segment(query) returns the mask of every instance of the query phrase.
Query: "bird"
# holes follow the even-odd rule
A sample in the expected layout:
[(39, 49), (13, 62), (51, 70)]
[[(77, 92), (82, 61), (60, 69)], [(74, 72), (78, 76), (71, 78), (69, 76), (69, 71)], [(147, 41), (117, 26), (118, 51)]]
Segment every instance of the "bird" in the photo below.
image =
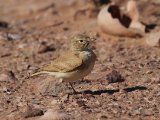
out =
[(31, 76), (34, 76), (42, 74), (47, 74), (55, 77), (56, 78), (60, 79), (61, 82), (65, 82), (69, 83), (74, 93), (77, 93), (72, 84), (73, 81), (76, 81), (82, 79), (89, 74), (90, 74), (93, 69), (96, 59), (97, 58), (95, 53), (90, 49), (89, 50), (89, 45), (93, 39), (88, 36), (89, 35), (83, 34), (76, 34), (71, 38), (70, 47), (68, 51), (56, 58), (48, 64), (39, 69), (38, 72), (32, 74)]

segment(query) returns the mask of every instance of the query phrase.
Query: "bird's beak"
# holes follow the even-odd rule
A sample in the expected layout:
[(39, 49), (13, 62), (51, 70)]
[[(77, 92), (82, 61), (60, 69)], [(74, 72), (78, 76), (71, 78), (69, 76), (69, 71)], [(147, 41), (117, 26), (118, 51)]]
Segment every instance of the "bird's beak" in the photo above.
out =
[(91, 40), (91, 42), (95, 42), (96, 40), (96, 38), (92, 38), (94, 37), (90, 38)]

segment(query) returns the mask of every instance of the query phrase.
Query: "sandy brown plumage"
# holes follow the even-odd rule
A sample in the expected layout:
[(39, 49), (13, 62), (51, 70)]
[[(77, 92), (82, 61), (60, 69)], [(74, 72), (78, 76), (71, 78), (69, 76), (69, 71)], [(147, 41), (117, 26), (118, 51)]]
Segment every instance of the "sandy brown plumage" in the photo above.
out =
[(78, 67), (81, 66), (83, 61), (82, 60), (79, 56), (79, 54), (75, 54), (70, 52), (68, 52), (63, 55), (57, 58), (49, 64), (45, 66), (40, 70), (44, 71), (57, 72), (68, 72), (72, 71)]
[(56, 78), (60, 78), (63, 82), (72, 82), (72, 81), (81, 79), (87, 75), (91, 72), (94, 66), (96, 58), (96, 56), (92, 50), (88, 48), (88, 46), (90, 42), (90, 37), (86, 36), (88, 35), (81, 34), (77, 34), (71, 41), (71, 46), (69, 51), (63, 54), (52, 61), (48, 64), (41, 68), (40, 71), (30, 76), (33, 76), (41, 74), (47, 74), (55, 76)]

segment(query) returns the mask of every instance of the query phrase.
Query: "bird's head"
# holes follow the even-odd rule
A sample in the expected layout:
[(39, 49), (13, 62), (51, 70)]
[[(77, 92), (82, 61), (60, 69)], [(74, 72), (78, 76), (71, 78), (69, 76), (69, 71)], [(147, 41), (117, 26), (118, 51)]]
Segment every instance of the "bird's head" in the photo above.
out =
[(74, 36), (71, 40), (71, 50), (82, 51), (87, 50), (91, 40), (91, 38), (85, 34), (78, 34)]

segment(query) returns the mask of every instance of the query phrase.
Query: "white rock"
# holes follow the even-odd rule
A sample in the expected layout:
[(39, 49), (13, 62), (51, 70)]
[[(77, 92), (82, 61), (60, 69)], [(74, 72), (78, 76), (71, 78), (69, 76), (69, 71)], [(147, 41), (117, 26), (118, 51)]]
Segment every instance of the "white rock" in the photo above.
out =
[[(113, 3), (109, 4), (103, 8), (101, 10), (98, 15), (97, 22), (102, 31), (109, 34), (113, 35), (122, 36), (138, 36), (136, 35), (144, 36), (145, 31), (145, 27), (139, 20), (139, 13), (136, 4), (136, 2), (131, 0), (132, 1), (129, 1), (127, 5), (127, 9), (125, 13), (118, 7), (120, 6), (118, 6)], [(128, 19), (128, 25), (124, 25), (121, 23), (127, 23), (126, 19)], [(122, 18), (122, 15), (128, 16), (126, 18)], [(111, 12), (112, 10), (113, 14), (112, 16)], [(131, 21), (129, 19), (130, 17)]]
[(39, 119), (42, 120), (70, 120), (70, 116), (64, 112), (62, 112), (55, 110), (49, 109), (49, 111), (48, 109), (46, 113), (45, 111), (45, 114)]
[(157, 32), (148, 34), (145, 38), (147, 44), (151, 46), (160, 47), (160, 31)]
[(51, 104), (54, 105), (55, 105), (59, 104), (58, 100), (54, 100), (56, 99), (52, 100)]
[(12, 33), (8, 33), (7, 36), (8, 40), (19, 40), (23, 38), (21, 35)]

